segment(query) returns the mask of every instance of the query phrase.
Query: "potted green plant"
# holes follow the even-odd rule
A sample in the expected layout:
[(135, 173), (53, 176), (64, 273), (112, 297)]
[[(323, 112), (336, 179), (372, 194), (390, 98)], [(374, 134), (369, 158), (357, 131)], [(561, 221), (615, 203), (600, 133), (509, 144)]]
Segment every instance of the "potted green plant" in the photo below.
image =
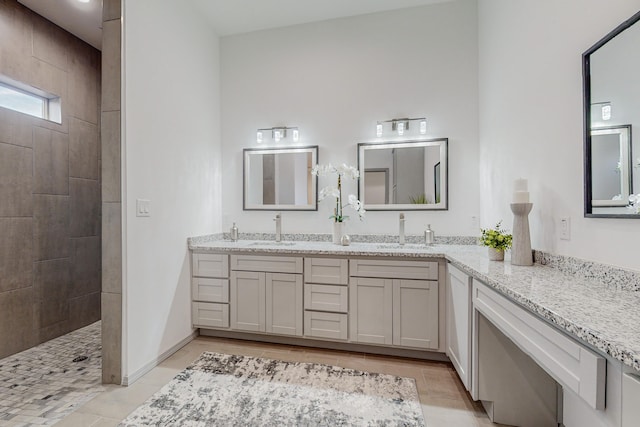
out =
[(501, 228), (501, 221), (499, 221), (494, 228), (485, 229), (481, 229), (482, 234), (481, 237), (481, 244), (488, 247), (488, 255), (490, 260), (499, 261), (504, 260), (504, 252), (512, 246), (512, 235), (507, 233), (504, 229)]

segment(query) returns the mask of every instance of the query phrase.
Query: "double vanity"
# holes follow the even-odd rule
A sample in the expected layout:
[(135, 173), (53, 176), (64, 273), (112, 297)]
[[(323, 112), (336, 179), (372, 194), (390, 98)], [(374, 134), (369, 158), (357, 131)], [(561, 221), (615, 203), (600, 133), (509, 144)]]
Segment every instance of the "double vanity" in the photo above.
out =
[(200, 334), (443, 360), (450, 359), (473, 399), (482, 401), (493, 421), (517, 425), (555, 425), (558, 421), (567, 426), (633, 426), (640, 417), (640, 335), (639, 292), (537, 264), (528, 268), (488, 260), (484, 248), (473, 245), (438, 245), (375, 243), (354, 243), (346, 247), (324, 242), (292, 241), (230, 241), (194, 237), (189, 243), (192, 256), (192, 322)]

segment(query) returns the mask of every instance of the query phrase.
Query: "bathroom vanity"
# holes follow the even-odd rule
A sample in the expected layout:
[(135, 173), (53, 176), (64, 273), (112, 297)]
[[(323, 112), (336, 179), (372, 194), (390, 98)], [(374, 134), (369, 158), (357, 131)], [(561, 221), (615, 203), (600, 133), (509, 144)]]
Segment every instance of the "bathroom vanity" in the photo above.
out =
[[(345, 247), (326, 242), (202, 241), (192, 240), (192, 307), (193, 325), (201, 334), (428, 358), (451, 360), (463, 383), (474, 399), (481, 400), (495, 421), (508, 421), (518, 403), (520, 390), (509, 391), (499, 375), (506, 366), (492, 367), (500, 354), (514, 352), (512, 360), (524, 360), (518, 371), (536, 378), (548, 375), (547, 390), (552, 390), (560, 410), (550, 414), (567, 426), (633, 426), (637, 421), (637, 410), (640, 394), (640, 292), (536, 264), (531, 267), (512, 266), (508, 262), (491, 262), (486, 257), (484, 248), (471, 245), (438, 245), (358, 243)], [(497, 336), (497, 344), (487, 348), (490, 336)], [(537, 387), (527, 380), (524, 387)]]

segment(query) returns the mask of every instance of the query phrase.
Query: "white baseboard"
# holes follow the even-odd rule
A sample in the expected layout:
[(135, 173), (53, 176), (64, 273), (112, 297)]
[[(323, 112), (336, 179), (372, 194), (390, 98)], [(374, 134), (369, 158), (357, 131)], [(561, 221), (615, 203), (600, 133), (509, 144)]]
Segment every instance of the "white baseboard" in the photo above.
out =
[(198, 336), (198, 332), (196, 330), (182, 340), (154, 359), (149, 362), (132, 374), (123, 376), (122, 383), (123, 386), (129, 386), (139, 379), (152, 369), (175, 353)]

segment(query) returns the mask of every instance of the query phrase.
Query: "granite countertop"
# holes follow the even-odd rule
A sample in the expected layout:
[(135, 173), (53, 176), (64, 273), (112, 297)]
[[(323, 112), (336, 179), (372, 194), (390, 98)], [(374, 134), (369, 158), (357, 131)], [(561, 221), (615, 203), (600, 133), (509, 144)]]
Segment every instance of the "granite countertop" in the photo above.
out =
[(558, 269), (538, 264), (530, 267), (512, 266), (507, 258), (504, 262), (489, 261), (486, 255), (486, 248), (472, 245), (455, 245), (441, 244), (428, 247), (421, 244), (407, 244), (403, 246), (390, 243), (353, 243), (349, 246), (341, 246), (326, 242), (287, 241), (278, 243), (271, 241), (241, 241), (235, 242), (220, 240), (198, 243), (190, 243), (189, 249), (216, 252), (297, 255), (319, 255), (364, 256), (420, 258), (445, 258), (458, 268), (495, 289), (567, 333), (635, 369), (640, 371), (640, 292), (616, 287), (598, 280), (562, 272)]

